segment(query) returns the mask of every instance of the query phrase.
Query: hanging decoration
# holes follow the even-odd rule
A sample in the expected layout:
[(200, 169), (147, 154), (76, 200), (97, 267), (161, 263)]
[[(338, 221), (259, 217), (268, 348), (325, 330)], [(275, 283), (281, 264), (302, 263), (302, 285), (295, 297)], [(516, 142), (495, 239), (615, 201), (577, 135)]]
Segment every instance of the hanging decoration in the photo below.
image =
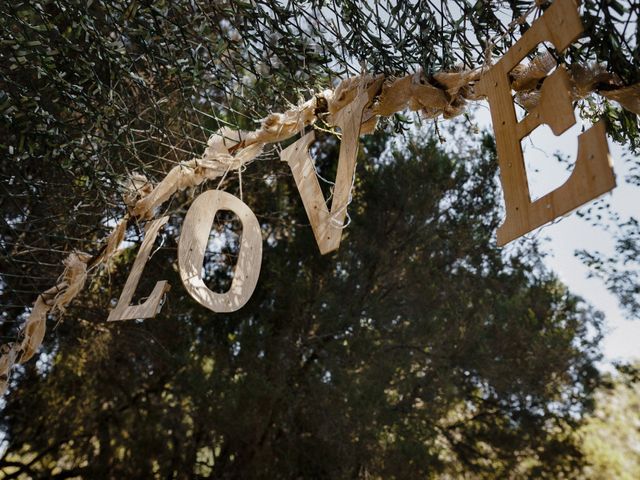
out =
[[(260, 225), (254, 213), (242, 200), (226, 192), (218, 190), (210, 190), (201, 194), (193, 203), (187, 212), (182, 228), (178, 246), (178, 262), (181, 279), (186, 290), (199, 303), (215, 312), (233, 312), (244, 306), (251, 296), (257, 284), (262, 260), (262, 239)], [(213, 292), (204, 284), (201, 273), (210, 232), (216, 213), (220, 210), (227, 210), (236, 214), (242, 223), (242, 233), (237, 263), (234, 270), (233, 279), (229, 290), (223, 294)]]
[(109, 314), (108, 321), (151, 318), (157, 314), (163, 297), (170, 287), (167, 281), (158, 281), (155, 286), (152, 292), (142, 304), (134, 305), (130, 305), (132, 299), (141, 276), (142, 272), (151, 252), (155, 240), (161, 227), (168, 221), (169, 217), (165, 216), (159, 219), (151, 221), (147, 225), (145, 236), (124, 287), (122, 293), (116, 306)]
[[(421, 71), (398, 79), (364, 73), (344, 80), (333, 90), (325, 90), (304, 103), (283, 113), (274, 113), (262, 120), (260, 128), (252, 133), (223, 128), (211, 137), (202, 156), (175, 166), (155, 187), (142, 175), (133, 175), (130, 180), (130, 194), (124, 197), (130, 213), (115, 226), (98, 255), (73, 252), (64, 260), (65, 270), (58, 283), (38, 297), (17, 341), (0, 347), (0, 395), (6, 390), (12, 367), (33, 357), (44, 339), (47, 314), (63, 310), (83, 288), (89, 271), (106, 263), (113, 257), (124, 237), (128, 224), (148, 220), (145, 237), (118, 302), (107, 319), (111, 321), (154, 317), (169, 286), (165, 280), (159, 281), (146, 301), (138, 306), (130, 304), (154, 241), (168, 217), (154, 220), (157, 208), (178, 192), (210, 180), (224, 178), (229, 171), (241, 169), (261, 154), (266, 144), (284, 141), (302, 132), (321, 118), (342, 132), (336, 180), (330, 209), (323, 198), (309, 149), (315, 138), (312, 130), (281, 152), (281, 157), (290, 167), (321, 254), (332, 252), (339, 247), (354, 180), (359, 135), (373, 133), (379, 116), (388, 116), (407, 109), (420, 112), (426, 118), (451, 118), (463, 113), (467, 101), (488, 98), (496, 137), (501, 181), (505, 196), (506, 216), (497, 233), (499, 245), (503, 245), (611, 190), (615, 182), (603, 123), (599, 122), (580, 136), (575, 168), (566, 184), (534, 202), (530, 199), (521, 141), (541, 124), (548, 124), (557, 136), (575, 123), (572, 103), (595, 92), (640, 116), (640, 84), (627, 86), (597, 65), (564, 67), (549, 54), (537, 56), (527, 64), (521, 63), (540, 42), (549, 41), (560, 53), (577, 39), (583, 30), (576, 0), (556, 0), (532, 25), (497, 63), (470, 70), (437, 73), (427, 78)], [(197, 197), (186, 215), (178, 247), (178, 264), (182, 282), (191, 296), (204, 306), (216, 312), (231, 312), (239, 309), (250, 299), (258, 280), (262, 254), (262, 237), (256, 217), (246, 203), (225, 192), (211, 189)], [(208, 289), (200, 276), (208, 237), (216, 212), (221, 209), (233, 211), (241, 218), (243, 229), (239, 258), (230, 289), (221, 295)], [(529, 112), (520, 122), (515, 115), (514, 99)]]
[[(561, 186), (532, 203), (529, 191), (521, 141), (539, 126), (545, 124), (550, 127), (554, 135), (560, 135), (576, 123), (571, 98), (571, 81), (566, 68), (562, 65), (544, 79), (536, 104), (521, 121), (517, 120), (509, 75), (536, 46), (545, 41), (550, 41), (558, 52), (562, 52), (579, 37), (583, 29), (577, 9), (571, 0), (555, 2), (524, 34), (495, 65), (485, 72), (475, 88), (477, 94), (487, 98), (489, 102), (496, 139), (501, 182), (504, 193), (506, 216), (504, 222), (497, 230), (497, 243), (501, 246), (611, 190), (616, 186), (612, 163), (609, 153), (603, 120), (599, 122), (578, 137), (578, 155), (571, 177)], [(533, 62), (529, 70), (517, 76), (513, 83), (521, 88), (525, 86), (529, 77), (533, 80), (552, 65), (547, 61)]]
[(289, 164), (301, 197), (321, 254), (325, 254), (335, 250), (339, 247), (356, 169), (356, 159), (364, 109), (371, 101), (375, 91), (382, 82), (378, 80), (373, 82), (367, 90), (361, 84), (353, 100), (346, 106), (335, 113), (331, 122), (340, 128), (342, 135), (338, 161), (337, 172), (330, 210), (328, 209), (320, 187), (312, 160), (307, 150), (314, 139), (313, 130), (281, 152), (281, 159)]

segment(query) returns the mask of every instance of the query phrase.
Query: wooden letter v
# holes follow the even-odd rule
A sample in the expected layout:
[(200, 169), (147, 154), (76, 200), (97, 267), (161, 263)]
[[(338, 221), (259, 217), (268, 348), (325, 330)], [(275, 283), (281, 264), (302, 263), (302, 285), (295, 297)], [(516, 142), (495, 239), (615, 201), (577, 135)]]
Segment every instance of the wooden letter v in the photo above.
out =
[(370, 94), (366, 89), (357, 95), (355, 99), (338, 113), (335, 118), (335, 125), (341, 129), (342, 135), (336, 179), (330, 210), (328, 209), (308, 149), (315, 138), (313, 130), (281, 152), (281, 160), (287, 162), (291, 169), (300, 194), (321, 254), (325, 254), (338, 249), (341, 239), (343, 224), (346, 216), (353, 179), (355, 173), (361, 123), (363, 112), (370, 100)]

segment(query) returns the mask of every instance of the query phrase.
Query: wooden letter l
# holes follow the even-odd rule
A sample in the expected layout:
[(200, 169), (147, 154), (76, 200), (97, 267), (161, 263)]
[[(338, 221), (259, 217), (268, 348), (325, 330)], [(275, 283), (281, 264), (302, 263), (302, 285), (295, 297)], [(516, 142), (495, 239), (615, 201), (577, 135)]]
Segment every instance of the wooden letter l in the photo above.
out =
[(137, 287), (141, 274), (148, 259), (155, 240), (160, 228), (167, 222), (169, 217), (165, 216), (157, 220), (151, 221), (146, 230), (145, 236), (138, 253), (117, 305), (109, 314), (108, 321), (127, 320), (133, 319), (152, 318), (158, 313), (160, 303), (164, 294), (170, 289), (170, 285), (165, 280), (157, 282), (151, 294), (144, 303), (137, 305), (130, 305), (134, 293)]

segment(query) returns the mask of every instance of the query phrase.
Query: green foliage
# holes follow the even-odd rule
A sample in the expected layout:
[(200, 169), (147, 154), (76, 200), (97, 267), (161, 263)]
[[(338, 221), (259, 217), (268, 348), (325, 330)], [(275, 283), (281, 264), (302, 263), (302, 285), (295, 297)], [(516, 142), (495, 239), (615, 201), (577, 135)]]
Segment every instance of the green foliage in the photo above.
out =
[[(581, 474), (581, 453), (570, 433), (590, 404), (590, 394), (599, 380), (595, 366), (600, 318), (536, 265), (536, 252), (525, 248), (507, 258), (495, 245), (492, 233), (498, 222), (494, 147), (491, 139), (460, 157), (442, 153), (431, 138), (410, 140), (404, 148), (389, 151), (384, 134), (365, 139), (350, 224), (337, 254), (320, 257), (291, 177), (267, 181), (272, 165), (255, 165), (261, 174), (245, 184), (245, 199), (261, 218), (266, 239), (261, 279), (249, 305), (234, 314), (215, 314), (195, 304), (181, 287), (175, 272), (175, 238), (182, 216), (173, 217), (162, 247), (147, 266), (139, 295), (149, 291), (156, 280), (167, 279), (174, 285), (161, 316), (151, 320), (104, 325), (108, 301), (119, 293), (109, 285), (123, 285), (132, 258), (123, 257), (117, 270), (97, 277), (72, 314), (75, 320), (63, 323), (55, 332), (40, 365), (27, 364), (2, 414), (9, 447), (3, 459), (5, 472), (21, 472), (24, 477), (142, 478), (163, 477), (258, 478), (569, 478)], [(318, 161), (323, 176), (332, 178), (338, 147), (331, 136), (320, 142)], [(207, 257), (208, 281), (213, 287), (223, 275), (219, 258), (215, 253)], [(230, 228), (230, 219), (221, 218), (220, 228)]]
[(601, 278), (612, 293), (618, 297), (621, 305), (629, 313), (630, 317), (640, 318), (640, 271), (639, 267), (640, 251), (640, 226), (638, 220), (630, 217), (626, 222), (620, 224), (615, 234), (615, 249), (613, 255), (605, 255), (600, 252), (590, 252), (583, 250), (576, 252), (582, 261), (590, 268), (590, 275)]
[[(18, 370), (0, 420), (6, 445), (0, 464), (4, 478), (347, 478), (564, 478), (580, 476), (584, 457), (572, 432), (589, 408), (598, 377), (595, 365), (601, 318), (538, 266), (539, 256), (531, 245), (507, 256), (491, 240), (499, 219), (492, 140), (461, 156), (445, 155), (429, 137), (389, 152), (387, 135), (366, 138), (351, 211), (352, 220), (338, 254), (320, 258), (289, 171), (270, 151), (243, 174), (244, 198), (259, 216), (266, 241), (261, 281), (249, 305), (233, 315), (214, 315), (188, 298), (175, 273), (175, 243), (186, 208), (199, 189), (175, 197), (167, 208), (172, 218), (138, 288), (140, 297), (162, 278), (174, 286), (161, 315), (151, 321), (104, 324), (108, 308), (121, 291), (136, 251), (128, 248), (111, 271), (99, 271), (66, 320), (48, 332), (41, 356)], [(421, 68), (427, 72), (482, 64), (488, 39), (500, 37), (492, 53), (502, 54), (530, 24), (506, 30), (533, 2), (443, 2), (279, 1), (169, 2), (52, 0), (0, 3), (0, 205), (1, 336), (12, 341), (36, 295), (56, 282), (62, 257), (75, 248), (93, 252), (124, 209), (119, 184), (135, 170), (157, 182), (176, 163), (202, 153), (209, 135), (222, 126), (250, 129), (258, 119), (367, 66), (372, 71), (398, 75)], [(637, 25), (637, 2), (585, 2), (586, 37), (567, 54), (568, 63), (602, 62), (626, 82), (638, 81)], [(223, 290), (238, 246), (233, 243), (207, 257), (207, 283)], [(586, 114), (607, 117), (613, 137), (637, 146), (637, 119), (610, 109)], [(322, 137), (316, 157), (323, 177), (335, 176), (336, 138)], [(220, 217), (218, 227), (224, 239), (235, 229), (232, 217)], [(141, 227), (133, 224), (126, 239), (139, 242)], [(233, 190), (236, 176), (230, 175), (223, 187)]]
[(599, 390), (596, 395), (596, 408), (579, 432), (583, 444), (582, 449), (589, 465), (585, 472), (587, 478), (597, 480), (614, 478), (622, 480), (631, 480), (640, 477), (640, 423), (638, 413), (640, 409), (640, 386), (638, 372), (638, 365), (628, 365), (620, 367), (615, 377), (609, 379), (610, 385)]

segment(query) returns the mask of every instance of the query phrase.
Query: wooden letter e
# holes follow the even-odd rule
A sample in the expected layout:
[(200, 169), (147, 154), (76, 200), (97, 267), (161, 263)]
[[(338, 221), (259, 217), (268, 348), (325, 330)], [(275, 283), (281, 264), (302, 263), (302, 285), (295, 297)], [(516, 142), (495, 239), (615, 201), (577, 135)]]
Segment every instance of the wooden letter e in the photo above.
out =
[(581, 35), (583, 29), (575, 0), (556, 0), (493, 67), (484, 74), (476, 86), (476, 92), (488, 98), (495, 133), (501, 181), (504, 194), (506, 214), (504, 222), (497, 230), (497, 244), (503, 245), (550, 221), (577, 208), (588, 201), (612, 189), (615, 183), (603, 122), (599, 122), (579, 136), (577, 159), (571, 176), (562, 186), (533, 202), (530, 197), (522, 149), (520, 141), (541, 124), (548, 124), (555, 135), (559, 135), (576, 123), (570, 96), (572, 86), (566, 69), (561, 65), (543, 81), (539, 104), (520, 121), (516, 117), (509, 78), (509, 74), (535, 46), (544, 41), (550, 41), (558, 52), (562, 52)]

